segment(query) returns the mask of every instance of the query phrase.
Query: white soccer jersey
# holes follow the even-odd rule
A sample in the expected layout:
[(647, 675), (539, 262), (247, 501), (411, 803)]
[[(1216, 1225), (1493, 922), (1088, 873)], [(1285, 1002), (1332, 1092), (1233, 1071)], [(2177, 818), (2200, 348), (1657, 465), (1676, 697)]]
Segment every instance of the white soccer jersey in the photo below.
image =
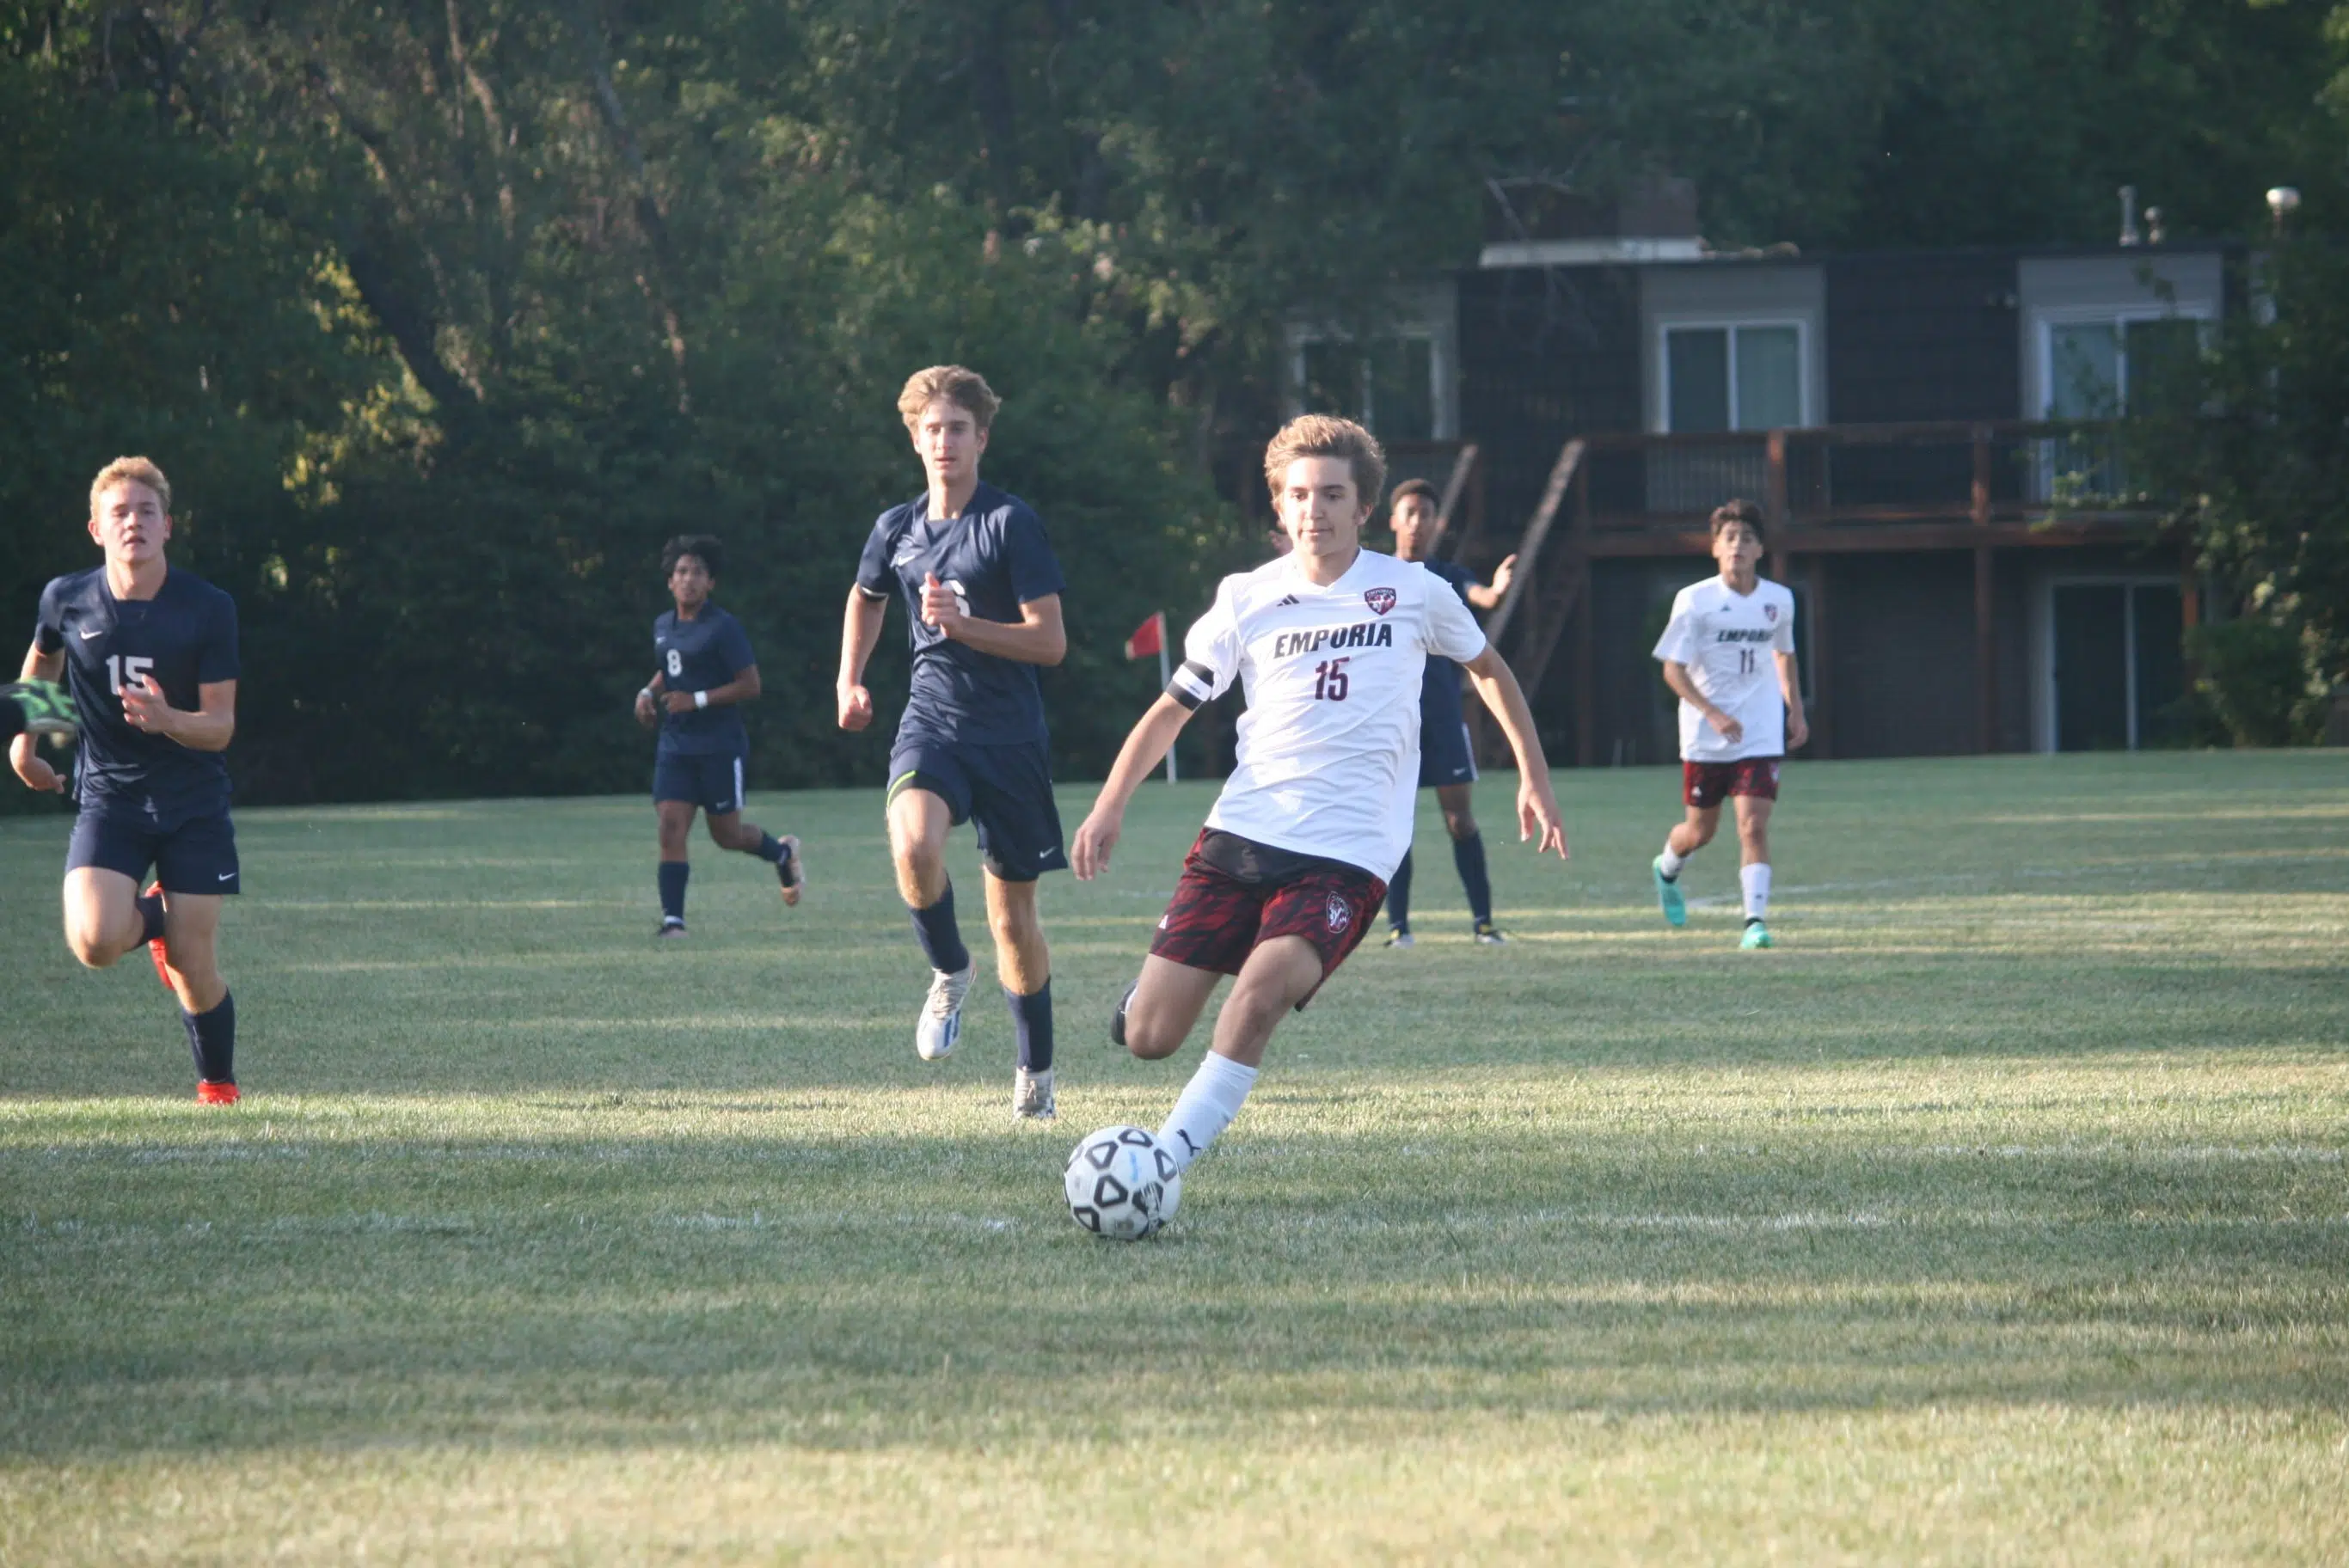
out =
[(1421, 684), (1429, 653), (1463, 662), (1481, 655), (1486, 639), (1468, 609), (1450, 585), (1414, 564), (1364, 549), (1340, 579), (1324, 587), (1309, 582), (1290, 555), (1221, 582), (1213, 605), (1186, 634), (1184, 663), (1170, 682), (1169, 694), (1192, 708), (1241, 682), (1248, 707), (1237, 725), (1237, 764), (1208, 817), (1206, 825), (1282, 849), (1342, 861), (1386, 880), (1410, 847), (1417, 787)]
[(1684, 588), (1675, 596), (1669, 624), (1653, 652), (1655, 659), (1685, 665), (1699, 692), (1744, 727), (1741, 740), (1730, 743), (1687, 701), (1678, 705), (1682, 754), (1688, 762), (1723, 762), (1752, 757), (1777, 757), (1785, 753), (1785, 707), (1773, 654), (1793, 654), (1795, 605), (1792, 591), (1778, 583), (1760, 579), (1753, 594), (1740, 595), (1717, 575)]

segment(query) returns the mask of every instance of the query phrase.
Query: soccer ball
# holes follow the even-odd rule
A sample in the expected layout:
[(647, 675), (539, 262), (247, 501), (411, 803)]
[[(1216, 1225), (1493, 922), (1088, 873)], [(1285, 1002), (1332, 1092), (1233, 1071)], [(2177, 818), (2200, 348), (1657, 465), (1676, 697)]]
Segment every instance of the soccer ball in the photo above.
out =
[(1123, 1124), (1102, 1129), (1084, 1137), (1069, 1157), (1064, 1175), (1064, 1190), (1071, 1215), (1081, 1226), (1101, 1236), (1125, 1241), (1140, 1240), (1157, 1232), (1176, 1212), (1182, 1179), (1177, 1162), (1147, 1130)]

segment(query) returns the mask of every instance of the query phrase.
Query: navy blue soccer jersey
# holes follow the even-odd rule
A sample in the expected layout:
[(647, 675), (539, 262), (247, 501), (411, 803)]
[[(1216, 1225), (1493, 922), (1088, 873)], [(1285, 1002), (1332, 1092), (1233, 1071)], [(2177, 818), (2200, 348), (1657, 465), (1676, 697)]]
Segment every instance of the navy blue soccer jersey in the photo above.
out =
[(231, 787), (223, 753), (194, 750), (165, 737), (134, 729), (124, 717), (120, 692), (152, 677), (171, 707), (190, 711), (201, 708), (200, 686), (239, 678), (238, 631), (235, 603), (226, 593), (182, 570), (171, 569), (153, 600), (118, 600), (101, 567), (50, 581), (41, 598), (35, 644), (44, 654), (64, 653), (67, 685), (81, 712), (82, 729), (76, 771), (76, 794), (84, 806), (120, 803), (171, 825), (228, 810)]
[(960, 516), (938, 521), (927, 517), (926, 496), (892, 509), (877, 519), (860, 562), (857, 584), (872, 599), (899, 598), (908, 610), (913, 664), (909, 698), (897, 736), (990, 746), (1043, 741), (1048, 738), (1035, 665), (983, 653), (950, 639), (921, 619), (920, 603), (926, 575), (934, 574), (959, 596), (968, 615), (1013, 625), (1022, 622), (1022, 604), (1062, 593), (1065, 583), (1037, 514), (1020, 500), (982, 481)]
[[(656, 651), (665, 690), (691, 693), (724, 686), (755, 662), (750, 639), (738, 620), (723, 609), (707, 603), (692, 620), (680, 620), (674, 610), (662, 614), (653, 625)], [(709, 755), (748, 751), (747, 733), (738, 705), (731, 704), (663, 715), (659, 734), (659, 751), (673, 755)]]
[[(1459, 665), (1453, 660), (1431, 654), (1423, 675), (1423, 716), (1449, 715), (1447, 722), (1456, 723), (1462, 709)], [(1423, 569), (1450, 585), (1464, 603), (1470, 603), (1467, 589), (1479, 583), (1475, 574), (1456, 563), (1432, 560), (1421, 562)], [(1436, 714), (1427, 713), (1432, 707)]]

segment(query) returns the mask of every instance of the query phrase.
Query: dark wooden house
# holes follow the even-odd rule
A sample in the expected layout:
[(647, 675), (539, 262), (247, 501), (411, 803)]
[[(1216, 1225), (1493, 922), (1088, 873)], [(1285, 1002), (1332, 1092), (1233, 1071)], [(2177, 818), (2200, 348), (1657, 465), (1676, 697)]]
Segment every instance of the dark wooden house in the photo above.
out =
[(1594, 236), (1488, 244), (1481, 266), (1399, 297), (1394, 325), (1371, 346), (1301, 319), (1290, 331), (1297, 403), (1363, 416), (1394, 451), (1398, 474), (1424, 473), (1448, 492), (1446, 550), (1484, 571), (1513, 549), (1534, 562), (1492, 625), (1531, 694), (1553, 755), (1585, 764), (1666, 761), (1676, 755), (1671, 705), (1649, 655), (1673, 591), (1707, 573), (1705, 514), (1733, 495), (1761, 501), (1773, 521), (1766, 573), (1794, 587), (1815, 756), (1855, 757), (2145, 747), (2171, 734), (2183, 688), (2182, 634), (2203, 608), (2181, 552), (2133, 493), (2111, 418), (2159, 397), (2209, 326), (2241, 304), (2240, 251), (2205, 242), (2061, 250), (1995, 248), (1840, 255), (1708, 254), (1692, 236)]

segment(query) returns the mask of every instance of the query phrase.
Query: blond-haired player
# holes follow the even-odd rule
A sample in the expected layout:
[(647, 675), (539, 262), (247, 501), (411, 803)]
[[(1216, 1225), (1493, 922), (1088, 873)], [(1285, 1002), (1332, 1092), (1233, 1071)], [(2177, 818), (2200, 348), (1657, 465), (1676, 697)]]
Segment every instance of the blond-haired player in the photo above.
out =
[(902, 389), (897, 407), (926, 476), (926, 493), (883, 513), (872, 529), (846, 603), (837, 693), (840, 726), (854, 732), (871, 724), (874, 707), (863, 677), (892, 597), (906, 604), (913, 659), (910, 694), (892, 747), (886, 813), (896, 879), (934, 976), (915, 1034), (921, 1057), (938, 1060), (956, 1048), (975, 966), (960, 934), (943, 851), (953, 826), (976, 821), (998, 966), (1019, 1043), (1013, 1100), (1016, 1116), (1046, 1119), (1054, 1114), (1050, 956), (1037, 912), (1037, 879), (1067, 864), (1049, 769), (1046, 725), (1035, 668), (1059, 664), (1067, 650), (1060, 602), (1064, 582), (1038, 516), (1024, 501), (980, 480), (979, 465), (1000, 402), (980, 375), (957, 365), (918, 371)]
[(1712, 551), (1720, 573), (1680, 591), (1653, 655), (1662, 664), (1663, 679), (1679, 698), (1685, 818), (1671, 830), (1651, 870), (1664, 918), (1675, 928), (1686, 923), (1685, 897), (1677, 882), (1688, 858), (1715, 836), (1724, 799), (1734, 803), (1739, 836), (1745, 950), (1773, 946), (1766, 921), (1771, 879), (1767, 830), (1777, 793), (1783, 755), (1808, 739), (1794, 641), (1795, 602), (1790, 589), (1757, 575), (1764, 543), (1764, 514), (1754, 502), (1740, 500), (1720, 506), (1711, 516)]
[(1371, 433), (1348, 420), (1308, 415), (1286, 425), (1267, 449), (1266, 476), (1292, 552), (1220, 583), (1214, 603), (1186, 634), (1184, 664), (1131, 733), (1073, 845), (1074, 870), (1087, 881), (1107, 871), (1132, 792), (1160, 761), (1195, 707), (1240, 682), (1248, 700), (1237, 729), (1236, 766), (1207, 818), (1136, 980), (1112, 1020), (1112, 1037), (1143, 1059), (1168, 1057), (1183, 1045), (1223, 975), (1237, 977), (1216, 1023), (1213, 1043), (1158, 1137), (1186, 1167), (1238, 1113), (1279, 1018), (1304, 1005), (1362, 938), (1409, 841), (1417, 782), (1422, 672), (1431, 654), (1462, 662), (1506, 736), (1520, 769), (1517, 808), (1522, 837), (1566, 856), (1564, 830), (1532, 718), (1516, 680), (1453, 588), (1414, 565), (1362, 548), (1360, 535), (1384, 483), (1384, 457)]
[[(102, 468), (91, 485), (88, 532), (105, 553), (102, 566), (53, 580), (44, 590), (25, 680), (65, 680), (81, 717), (82, 740), (73, 782), (79, 810), (67, 853), (63, 899), (67, 944), (84, 965), (103, 969), (144, 944), (179, 1002), (204, 1103), (233, 1103), (240, 1097), (233, 1072), (236, 1008), (216, 959), (222, 898), (241, 890), (224, 752), (234, 732), (238, 664), (236, 608), (227, 593), (166, 562), (165, 546), (173, 531), (170, 481), (147, 458), (120, 458)], [(10, 764), (29, 789), (63, 791), (65, 783), (25, 735), (10, 742)], [(158, 881), (144, 895), (139, 886), (151, 867)]]

